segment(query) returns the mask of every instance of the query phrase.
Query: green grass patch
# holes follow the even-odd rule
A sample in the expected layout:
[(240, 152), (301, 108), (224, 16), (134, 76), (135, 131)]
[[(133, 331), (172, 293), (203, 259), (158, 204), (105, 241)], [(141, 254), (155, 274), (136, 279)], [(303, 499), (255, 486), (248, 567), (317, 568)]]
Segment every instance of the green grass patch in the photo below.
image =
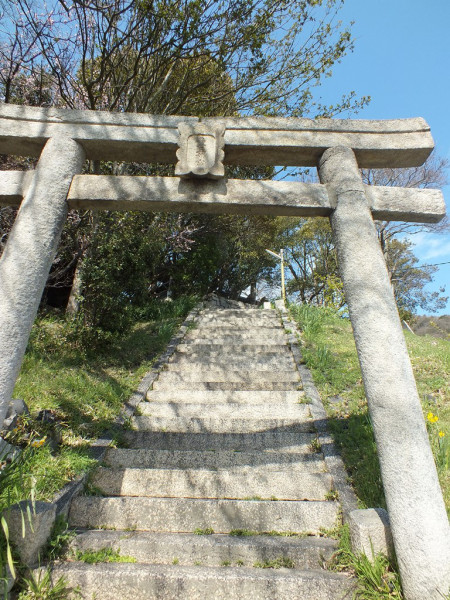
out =
[[(105, 431), (120, 434), (115, 422), (124, 403), (136, 388), (141, 378), (151, 367), (157, 356), (165, 347), (189, 309), (194, 305), (195, 299), (184, 299), (170, 303), (153, 303), (148, 312), (155, 320), (135, 323), (126, 334), (113, 337), (100, 347), (90, 348), (79, 341), (82, 337), (70, 321), (52, 316), (37, 319), (34, 327), (13, 396), (23, 398), (28, 406), (32, 416), (20, 419), (14, 431), (8, 434), (8, 441), (23, 447), (35, 446), (35, 452), (27, 457), (27, 472), (23, 493), (28, 494), (31, 481), (35, 481), (36, 499), (48, 500), (67, 482), (88, 469), (95, 463), (89, 456), (89, 443)], [(38, 422), (34, 416), (45, 409), (51, 417), (51, 423)], [(58, 434), (57, 443), (50, 445), (56, 429)]]
[[(362, 507), (386, 507), (373, 431), (369, 416), (351, 325), (348, 319), (340, 317), (335, 311), (306, 305), (291, 307), (291, 314), (298, 323), (301, 331), (301, 342), (302, 354), (319, 390), (329, 417), (329, 426), (339, 447), (351, 481)], [(447, 509), (450, 514), (450, 475), (449, 471), (450, 453), (450, 341), (429, 336), (417, 336), (405, 331), (405, 336), (422, 404)]]
[(214, 534), (214, 530), (211, 528), (206, 528), (202, 529), (200, 528), (196, 528), (193, 533), (196, 535), (212, 535)]
[(106, 547), (98, 550), (75, 551), (73, 554), (73, 558), (78, 561), (84, 562), (88, 564), (107, 563), (135, 563), (136, 559), (130, 556), (122, 556), (119, 551)]

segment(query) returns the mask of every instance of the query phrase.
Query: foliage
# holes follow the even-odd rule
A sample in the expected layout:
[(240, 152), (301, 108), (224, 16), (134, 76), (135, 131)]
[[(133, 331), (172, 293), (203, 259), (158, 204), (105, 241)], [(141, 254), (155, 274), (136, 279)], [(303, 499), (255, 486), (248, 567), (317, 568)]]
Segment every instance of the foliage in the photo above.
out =
[[(365, 105), (367, 98), (358, 100), (352, 91), (332, 106), (323, 106), (314, 99), (312, 91), (332, 71), (333, 65), (354, 47), (349, 29), (336, 18), (343, 1), (226, 0), (164, 0), (155, 4), (146, 0), (116, 0), (106, 3), (97, 0), (87, 3), (77, 0), (69, 5), (61, 0), (13, 0), (2, 4), (3, 15), (0, 31), (0, 91), (5, 102), (21, 102), (34, 105), (164, 114), (194, 114), (199, 116), (253, 114), (329, 116)], [(71, 306), (76, 313), (81, 300), (81, 322), (97, 330), (125, 330), (128, 322), (128, 306), (139, 305), (169, 289), (175, 295), (216, 290), (234, 297), (264, 274), (270, 265), (260, 249), (274, 237), (271, 219), (259, 217), (171, 215), (145, 214), (93, 215), (88, 211), (71, 211), (47, 285), (47, 303), (63, 307), (72, 285)], [(88, 168), (92, 173), (169, 175), (174, 172), (172, 166), (106, 163), (91, 163)], [(271, 169), (228, 169), (228, 176), (271, 177)], [(7, 213), (1, 235), (6, 238), (15, 213)]]
[[(98, 0), (87, 3), (77, 0), (69, 6), (62, 0), (13, 0), (3, 4), (2, 44), (0, 53), (1, 77), (6, 101), (10, 101), (11, 91), (24, 71), (28, 77), (38, 78), (42, 69), (53, 82), (55, 100), (69, 107), (163, 114), (179, 114), (192, 102), (193, 114), (203, 114), (198, 105), (210, 106), (209, 114), (215, 114), (211, 107), (221, 104), (226, 114), (227, 102), (232, 111), (252, 112), (256, 114), (301, 115), (307, 112), (325, 115), (359, 105), (352, 91), (334, 106), (323, 106), (313, 100), (311, 89), (319, 84), (322, 78), (331, 75), (332, 66), (354, 47), (350, 32), (336, 17), (342, 4), (340, 0), (293, 1), (275, 0), (186, 0), (181, 4), (176, 0), (164, 0), (156, 4), (145, 0), (113, 0), (106, 4)], [(225, 89), (219, 80), (217, 68), (226, 79)]]
[(357, 579), (357, 584), (355, 592), (355, 598), (359, 600), (383, 600), (396, 599), (401, 600), (403, 597), (398, 573), (397, 564), (382, 554), (375, 555), (371, 561), (366, 555), (352, 552), (350, 537), (348, 526), (343, 526), (340, 532), (339, 539), (340, 541), (338, 550), (335, 554), (329, 567), (332, 570), (344, 570), (354, 573)]
[(432, 281), (432, 276), (439, 268), (435, 266), (416, 266), (419, 261), (411, 249), (412, 243), (406, 240), (402, 240), (391, 237), (385, 241), (385, 257), (400, 315), (402, 319), (411, 319), (419, 307), (433, 313), (445, 308), (448, 297), (440, 296), (446, 289), (441, 287), (439, 291), (429, 292), (424, 289), (426, 285)]
[(341, 308), (345, 301), (343, 296), (342, 283), (338, 275), (337, 259), (332, 237), (331, 228), (328, 220), (315, 218), (313, 219), (283, 219), (280, 224), (282, 228), (277, 242), (279, 247), (285, 248), (285, 258), (288, 270), (291, 276), (287, 282), (287, 292), (294, 298), (303, 303)]
[(67, 600), (69, 593), (71, 597), (81, 597), (79, 591), (68, 587), (67, 579), (61, 577), (53, 584), (50, 570), (39, 569), (37, 576), (31, 572), (30, 576), (23, 579), (23, 583), (25, 588), (18, 596), (18, 600)]
[(66, 556), (71, 540), (75, 537), (76, 533), (74, 529), (69, 529), (68, 524), (64, 516), (60, 515), (56, 519), (47, 545), (46, 558), (51, 561)]
[(89, 550), (81, 551), (79, 550), (74, 552), (74, 559), (89, 564), (120, 562), (121, 563), (132, 563), (136, 562), (136, 559), (130, 556), (121, 555), (120, 552), (108, 547), (97, 550)]

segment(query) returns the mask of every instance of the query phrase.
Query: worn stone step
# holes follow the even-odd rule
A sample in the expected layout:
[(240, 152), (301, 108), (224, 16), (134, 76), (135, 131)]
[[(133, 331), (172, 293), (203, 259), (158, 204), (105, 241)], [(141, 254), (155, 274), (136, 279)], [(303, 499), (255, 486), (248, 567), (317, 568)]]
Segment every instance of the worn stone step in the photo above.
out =
[(165, 380), (158, 380), (153, 383), (153, 390), (171, 390), (175, 389), (182, 390), (190, 390), (194, 389), (200, 391), (207, 390), (240, 391), (296, 391), (301, 389), (302, 385), (300, 381), (283, 382), (275, 381), (267, 381), (261, 377), (258, 381), (245, 382), (237, 381), (212, 381), (206, 382), (186, 380), (181, 380), (175, 383)]
[(239, 310), (234, 311), (232, 310), (217, 311), (213, 310), (205, 309), (206, 310), (201, 310), (198, 314), (199, 317), (224, 318), (254, 318), (263, 319), (268, 318), (272, 319), (274, 318), (279, 319), (279, 313), (275, 309), (269, 310)]
[(202, 371), (216, 371), (220, 369), (228, 369), (234, 371), (238, 370), (244, 367), (248, 370), (255, 371), (268, 371), (278, 369), (282, 371), (292, 370), (296, 369), (295, 363), (292, 356), (287, 355), (263, 357), (243, 356), (223, 358), (224, 357), (211, 357), (198, 354), (187, 355), (175, 353), (172, 359), (167, 365), (165, 370), (169, 372)]
[(211, 356), (227, 356), (231, 355), (242, 356), (256, 356), (264, 354), (267, 355), (277, 355), (286, 354), (291, 355), (291, 351), (285, 342), (264, 344), (251, 344), (247, 343), (237, 344), (227, 344), (222, 346), (216, 343), (206, 343), (182, 343), (178, 345), (176, 349), (178, 353), (193, 354), (203, 354)]
[(192, 329), (189, 333), (190, 336), (196, 333), (203, 336), (220, 335), (222, 336), (238, 334), (268, 336), (280, 334), (284, 335), (284, 328), (279, 324), (267, 325), (269, 324), (255, 324), (251, 325), (243, 323), (215, 324), (216, 323), (207, 324), (203, 323)]
[(139, 431), (193, 433), (241, 433), (262, 432), (269, 431), (278, 433), (281, 432), (309, 432), (314, 431), (313, 421), (300, 420), (289, 418), (271, 418), (263, 419), (247, 418), (249, 419), (240, 418), (182, 417), (171, 418), (169, 417), (158, 417), (138, 416), (131, 419), (132, 428)]
[[(287, 570), (211, 567), (168, 565), (158, 565), (111, 563), (90, 565), (78, 562), (57, 564), (53, 570), (54, 580), (64, 576), (69, 585), (80, 588), (81, 598), (85, 600), (96, 598), (103, 600), (177, 600), (184, 598), (191, 600), (242, 600), (250, 598), (261, 600), (341, 600), (351, 588), (353, 582), (343, 574), (324, 571), (303, 571)], [(75, 592), (69, 598), (79, 598)]]
[[(270, 403), (262, 404), (239, 404), (217, 403), (209, 408), (208, 415), (216, 419), (229, 418), (256, 419), (285, 419), (308, 420), (311, 418), (310, 409), (308, 405), (302, 404), (291, 405)], [(139, 414), (142, 416), (163, 417), (172, 418), (180, 417), (185, 418), (195, 418), (202, 417), (205, 413), (205, 405), (201, 403), (198, 404), (185, 402), (173, 403), (163, 403), (141, 402), (139, 405)]]
[(239, 331), (263, 331), (270, 333), (275, 330), (283, 331), (283, 327), (280, 321), (276, 320), (257, 320), (231, 319), (227, 320), (223, 319), (219, 320), (213, 319), (201, 319), (196, 320), (190, 331), (196, 331), (201, 330), (212, 331), (216, 329), (223, 332), (230, 331), (234, 332)]
[(149, 390), (147, 393), (147, 398), (151, 403), (166, 402), (186, 402), (210, 404), (222, 403), (237, 404), (258, 404), (270, 402), (281, 404), (285, 403), (294, 405), (301, 401), (305, 396), (305, 391), (243, 391), (205, 390)]
[(119, 468), (179, 469), (209, 469), (214, 470), (227, 469), (231, 472), (236, 473), (245, 472), (251, 466), (254, 473), (261, 471), (278, 470), (288, 467), (293, 472), (325, 472), (326, 470), (322, 454), (316, 453), (258, 452), (237, 452), (230, 450), (173, 450), (114, 448), (108, 448), (102, 463), (108, 466)]
[(259, 535), (234, 536), (224, 535), (200, 535), (190, 534), (113, 531), (103, 530), (88, 530), (80, 533), (71, 544), (71, 549), (82, 552), (90, 550), (97, 551), (109, 547), (124, 556), (131, 556), (141, 563), (164, 564), (173, 564), (174, 559), (181, 565), (221, 566), (224, 561), (236, 565), (251, 567), (257, 562), (269, 561), (282, 557), (286, 557), (293, 561), (296, 569), (317, 569), (330, 559), (337, 548), (337, 541), (327, 538), (310, 536), (305, 538)]
[(161, 449), (170, 450), (232, 450), (238, 452), (254, 452), (269, 453), (273, 452), (306, 453), (311, 452), (311, 448), (317, 437), (315, 433), (271, 431), (240, 433), (209, 433), (205, 432), (197, 433), (138, 431), (128, 431), (123, 432), (123, 440), (131, 448)]
[(168, 383), (176, 384), (180, 381), (203, 382), (251, 382), (262, 379), (266, 382), (296, 382), (300, 381), (300, 376), (298, 372), (292, 368), (287, 370), (268, 370), (261, 373), (249, 368), (243, 363), (242, 368), (233, 370), (228, 369), (226, 365), (222, 368), (210, 368), (202, 366), (195, 366), (192, 370), (187, 366), (180, 370), (176, 371), (166, 369), (161, 371), (157, 381), (160, 382), (164, 381)]
[(322, 528), (330, 529), (335, 526), (339, 510), (338, 503), (327, 501), (282, 501), (244, 500), (220, 500), (173, 498), (117, 497), (79, 496), (72, 501), (69, 517), (69, 522), (72, 527), (92, 528), (131, 529), (158, 532), (182, 532), (191, 533), (198, 529), (212, 528), (216, 533), (227, 533), (236, 529), (246, 529), (262, 532), (268, 531), (291, 532), (318, 534)]
[(91, 477), (91, 483), (106, 496), (143, 496), (157, 498), (199, 498), (244, 499), (252, 498), (286, 500), (324, 500), (332, 488), (332, 477), (327, 473), (297, 473), (284, 470), (254, 472), (251, 468), (242, 473), (235, 473), (223, 470), (215, 471), (200, 469), (147, 469), (133, 468), (123, 469), (98, 467)]
[(195, 344), (199, 343), (203, 344), (207, 343), (212, 344), (237, 344), (242, 343), (260, 345), (270, 345), (287, 343), (287, 336), (282, 332), (275, 332), (271, 334), (266, 334), (255, 332), (239, 332), (235, 331), (227, 335), (219, 331), (208, 333), (198, 330), (190, 333), (183, 338), (184, 343), (188, 343)]

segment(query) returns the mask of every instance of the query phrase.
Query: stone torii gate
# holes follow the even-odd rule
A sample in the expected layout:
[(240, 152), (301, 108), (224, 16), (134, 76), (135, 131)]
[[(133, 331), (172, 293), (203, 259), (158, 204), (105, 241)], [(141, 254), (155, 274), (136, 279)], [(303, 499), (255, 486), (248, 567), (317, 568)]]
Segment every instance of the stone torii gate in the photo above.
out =
[[(416, 387), (391, 286), (373, 219), (437, 223), (446, 213), (441, 191), (364, 186), (358, 168), (407, 167), (422, 165), (434, 146), (427, 122), (420, 118), (390, 121), (260, 118), (198, 118), (33, 108), (5, 105), (0, 107), (0, 153), (41, 157), (34, 172), (0, 172), (0, 204), (21, 206), (0, 262), (0, 422), (3, 422), (68, 208), (283, 215), (329, 217), (335, 238), (341, 272), (379, 454), (382, 476), (398, 562), (406, 600), (440, 599), (448, 593), (450, 578), (450, 530)], [(321, 183), (228, 180), (224, 176), (223, 164), (317, 166)], [(176, 177), (148, 177), (79, 175), (85, 159), (176, 163)]]

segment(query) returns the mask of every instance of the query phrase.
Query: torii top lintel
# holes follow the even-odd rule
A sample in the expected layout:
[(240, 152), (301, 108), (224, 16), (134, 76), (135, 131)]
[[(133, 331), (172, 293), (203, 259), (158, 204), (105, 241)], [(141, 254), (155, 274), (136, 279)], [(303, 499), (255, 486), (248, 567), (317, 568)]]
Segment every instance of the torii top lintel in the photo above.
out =
[[(200, 124), (215, 130), (223, 130), (224, 163), (234, 165), (259, 165), (316, 166), (326, 148), (343, 145), (352, 148), (361, 168), (412, 167), (423, 164), (435, 145), (429, 127), (423, 118), (388, 120), (357, 120), (262, 117), (222, 118), (203, 118)], [(0, 108), (0, 153), (27, 156), (38, 156), (49, 137), (66, 135), (81, 143), (89, 159), (170, 163), (175, 163), (180, 136), (179, 126), (194, 126), (201, 121), (195, 117), (172, 116), (28, 107), (4, 104)]]

